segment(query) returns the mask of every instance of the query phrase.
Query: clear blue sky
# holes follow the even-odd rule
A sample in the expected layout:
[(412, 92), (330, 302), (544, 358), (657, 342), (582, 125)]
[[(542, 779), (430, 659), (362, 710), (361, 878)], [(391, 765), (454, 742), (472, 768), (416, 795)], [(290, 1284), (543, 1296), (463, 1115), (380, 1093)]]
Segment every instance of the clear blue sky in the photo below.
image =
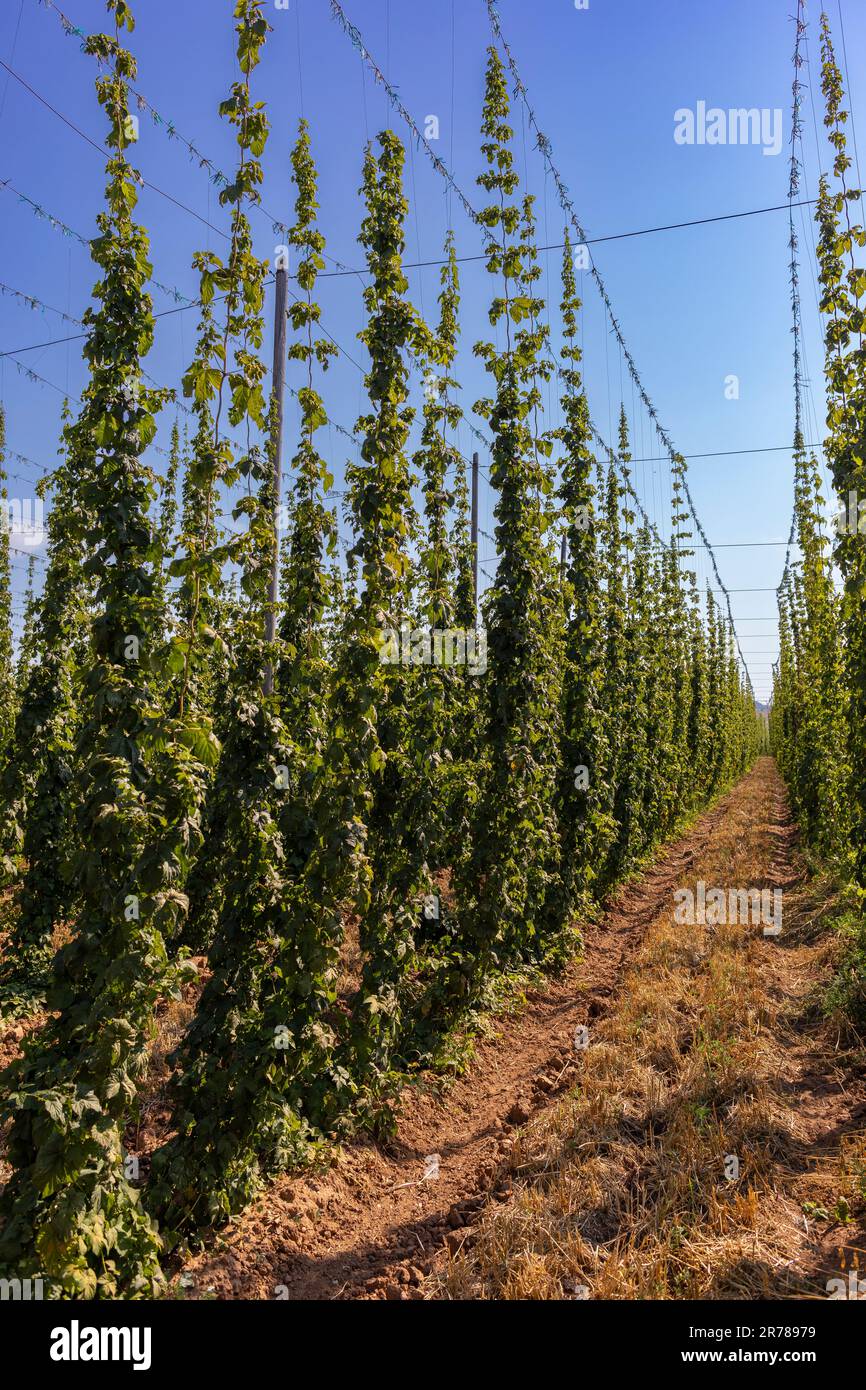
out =
[[(589, 237), (784, 203), (787, 195), (794, 0), (666, 0), (593, 0), (579, 12), (571, 0), (500, 0), (502, 24)], [(663, 424), (684, 454), (784, 445), (791, 437), (793, 408), (786, 212), (599, 244), (593, 251), (627, 341)], [(308, 119), (320, 178), (321, 221), (330, 255), (352, 267), (364, 265), (355, 239), (362, 213), (358, 192), (364, 141), (387, 125), (407, 133), (322, 0), (291, 0), (288, 11), (266, 6), (273, 29), (254, 83), (272, 121), (262, 205), (280, 219), (292, 220), (288, 157), (301, 113)], [(419, 124), (431, 113), (440, 119), (438, 150), (475, 206), (484, 61), (490, 34), (484, 0), (345, 0), (344, 8)], [(231, 0), (134, 0), (139, 89), (167, 120), (226, 172), (232, 168), (234, 139), (216, 109), (235, 75)], [(103, 192), (103, 161), (95, 150), (0, 68), (0, 177), (88, 238)], [(696, 459), (690, 465), (690, 488), (712, 542), (785, 541), (793, 501), (789, 452)], [(0, 57), (85, 134), (101, 143), (104, 125), (93, 91), (94, 65), (40, 0), (1, 0)], [(0, 191), (0, 281), (80, 318), (95, 276), (86, 250), (39, 220), (10, 193)], [(460, 255), (479, 253), (481, 238), (423, 154), (407, 155), (407, 260), (438, 258), (451, 214)], [(150, 234), (155, 276), (193, 299), (192, 253), (226, 243), (198, 219), (150, 190), (143, 190), (138, 211)], [(779, 156), (764, 155), (760, 146), (677, 145), (673, 113), (700, 101), (713, 108), (782, 108), (785, 140)], [(0, 362), (9, 449), (49, 466), (57, 446), (61, 394), (27, 380), (8, 357)], [(228, 223), (206, 174), (142, 112), (138, 162), (144, 177), (221, 229)], [(620, 350), (606, 332), (599, 296), (585, 275), (585, 370), (592, 414), (605, 435), (615, 428), (621, 389)], [(757, 694), (765, 699), (777, 644), (774, 593), (733, 593), (733, 609)], [(457, 371), (467, 409), (488, 387), (470, 346), (488, 333), (489, 278), (480, 260), (463, 266), (462, 351)], [(816, 304), (811, 216), (799, 214), (806, 360), (811, 382), (806, 419), (809, 439), (823, 437), (822, 349)], [(540, 244), (561, 243), (564, 219), (517, 101), (512, 111), (519, 171), (537, 198)], [(325, 328), (363, 366), (361, 280), (353, 276), (322, 280), (320, 296)], [(810, 6), (803, 116), (806, 164), (801, 196), (812, 196), (828, 149), (816, 143), (812, 104), (821, 127), (816, 7)], [(0, 294), (0, 352), (74, 334), (75, 327)], [(785, 545), (718, 549), (721, 577), (732, 590), (776, 586)], [(177, 384), (192, 352), (195, 310), (162, 317), (148, 369), (161, 383)], [(79, 342), (22, 353), (19, 360), (63, 390), (78, 393), (85, 380)], [(841, 0), (856, 130), (866, 155), (862, 113), (866, 7)], [(363, 405), (360, 372), (344, 357), (330, 371), (324, 391), (332, 418), (350, 428)], [(652, 517), (665, 520), (669, 490), (665, 463), (636, 464), (635, 480)], [(636, 456), (658, 456), (659, 446), (622, 373)], [(64, 0), (63, 11), (84, 30), (105, 27), (102, 0)], [(410, 271), (412, 299), (430, 317), (435, 311), (438, 270)], [(340, 488), (348, 443), (338, 433), (320, 435)], [(543, 256), (542, 290), (559, 303), (559, 251)], [(270, 257), (277, 239), (265, 214), (252, 215), (258, 254)], [(481, 525), (492, 533), (489, 488), (483, 484)], [(838, 0), (827, 0), (841, 61)], [(725, 377), (739, 377), (739, 400), (725, 399)], [(9, 460), (8, 470), (30, 480), (36, 470)], [(287, 420), (290, 458), (297, 416), (291, 402)], [(11, 480), (11, 495), (32, 496), (25, 481)], [(164, 446), (174, 413), (169, 407), (158, 438)], [(16, 557), (16, 593), (22, 590), (25, 561)], [(173, 305), (154, 289), (156, 311)], [(459, 443), (466, 454), (474, 447), (465, 429)], [(698, 552), (699, 578), (707, 579), (707, 564)], [(559, 420), (553, 387), (549, 415)]]

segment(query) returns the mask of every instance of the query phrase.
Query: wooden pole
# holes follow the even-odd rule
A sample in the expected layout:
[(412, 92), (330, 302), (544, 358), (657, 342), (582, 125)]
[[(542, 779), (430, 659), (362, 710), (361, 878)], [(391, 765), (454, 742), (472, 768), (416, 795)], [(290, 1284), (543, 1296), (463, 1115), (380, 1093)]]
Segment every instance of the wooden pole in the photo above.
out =
[[(268, 601), (265, 625), (265, 636), (268, 643), (274, 642), (276, 634), (276, 610), (278, 591), (279, 545), (279, 523), (282, 471), (284, 403), (287, 327), (288, 270), (286, 266), (280, 266), (275, 273), (275, 304), (272, 385), (274, 407), (273, 436), (271, 443), (273, 459), (274, 525), (274, 550), (268, 588)], [(265, 674), (263, 693), (267, 696), (273, 694), (274, 684), (273, 665), (269, 662)]]
[(561, 543), (560, 564), (560, 576), (562, 582), (565, 579), (567, 559), (567, 531), (563, 531)]

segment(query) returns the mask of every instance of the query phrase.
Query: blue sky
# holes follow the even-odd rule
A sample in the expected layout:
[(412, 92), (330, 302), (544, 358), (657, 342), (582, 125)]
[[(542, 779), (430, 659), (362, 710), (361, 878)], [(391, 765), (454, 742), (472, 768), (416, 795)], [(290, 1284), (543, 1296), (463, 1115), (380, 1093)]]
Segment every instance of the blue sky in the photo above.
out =
[[(501, 22), (583, 226), (591, 238), (784, 203), (787, 195), (795, 0), (664, 0), (591, 0), (584, 11), (569, 0), (500, 0)], [(791, 438), (793, 410), (786, 212), (776, 213), (597, 244), (593, 251), (623, 333), (660, 418), (683, 454), (717, 454), (690, 462), (691, 493), (730, 590), (771, 589), (779, 581), (785, 545), (733, 546), (734, 542), (785, 542), (793, 497), (789, 451), (720, 456), (718, 451), (781, 447)], [(356, 238), (362, 210), (358, 193), (364, 142), (386, 126), (408, 133), (321, 0), (289, 0), (289, 10), (266, 6), (273, 29), (254, 83), (272, 121), (262, 201), (270, 216), (291, 221), (289, 154), (301, 113), (310, 123), (328, 254), (350, 267), (364, 267)], [(94, 66), (41, 0), (1, 0), (0, 57), (79, 130), (75, 132), (0, 67), (0, 178), (88, 238), (101, 202), (104, 161), (82, 136), (101, 142), (104, 124), (93, 91)], [(430, 114), (439, 119), (437, 150), (474, 206), (481, 206), (479, 127), (489, 26), (484, 0), (344, 0), (344, 8), (420, 126)], [(138, 87), (151, 104), (220, 169), (231, 171), (234, 139), (216, 110), (235, 75), (231, 0), (136, 0)], [(220, 251), (227, 219), (206, 173), (142, 111), (137, 161), (144, 177), (164, 192), (142, 191), (138, 214), (149, 231), (156, 278), (192, 299), (197, 291), (190, 258), (203, 245)], [(33, 383), (7, 357), (0, 360), (9, 449), (49, 467), (56, 451), (62, 390), (78, 393), (86, 380), (78, 342), (16, 352), (77, 331), (55, 313), (35, 312), (0, 293), (0, 347), (61, 390)], [(80, 318), (95, 277), (86, 249), (39, 218), (11, 192), (0, 190), (0, 282)], [(592, 417), (606, 436), (615, 428), (622, 391), (634, 430), (634, 455), (653, 460), (662, 451), (628, 381), (594, 286), (583, 276), (585, 370)], [(481, 236), (411, 140), (406, 155), (407, 261), (436, 260), (451, 219), (460, 256), (480, 253)], [(680, 145), (674, 140), (675, 112), (703, 101), (709, 107), (782, 109), (782, 153), (765, 156), (760, 145)], [(807, 438), (823, 437), (822, 346), (817, 312), (811, 214), (796, 213), (801, 242), (804, 343), (808, 371)], [(462, 349), (457, 371), (466, 410), (488, 387), (471, 345), (488, 334), (489, 278), (480, 259), (462, 266)], [(734, 592), (731, 603), (758, 697), (766, 698), (777, 641), (773, 592)], [(518, 100), (511, 109), (518, 171), (536, 199), (540, 245), (562, 243), (564, 218)], [(319, 296), (325, 329), (363, 367), (361, 277), (335, 276), (322, 280)], [(810, 6), (803, 114), (805, 166), (800, 197), (812, 197), (828, 155), (822, 138), (816, 8)], [(196, 314), (193, 309), (161, 317), (147, 371), (164, 384), (177, 384), (193, 350)], [(359, 367), (341, 356), (328, 374), (323, 390), (332, 418), (350, 429), (364, 403)], [(841, 0), (856, 134), (866, 152), (861, 114), (866, 8)], [(636, 484), (653, 519), (665, 522), (670, 486), (664, 460), (634, 465)], [(436, 311), (437, 268), (409, 271), (412, 301), (431, 318)], [(105, 27), (102, 0), (64, 0), (63, 11), (84, 30)], [(327, 429), (319, 435), (340, 489), (349, 442)], [(560, 251), (542, 254), (541, 292), (558, 305)], [(252, 214), (258, 254), (271, 258), (277, 241), (268, 214)], [(9, 460), (10, 495), (26, 496), (36, 468)], [(490, 489), (482, 481), (481, 526), (492, 534)], [(287, 456), (291, 456), (298, 413), (289, 398)], [(840, 60), (839, 0), (827, 0)], [(16, 594), (22, 591), (26, 558), (16, 556)], [(726, 399), (725, 380), (739, 378), (739, 400)], [(158, 439), (165, 445), (174, 413), (167, 409)], [(550, 388), (549, 423), (559, 421), (554, 387)], [(155, 310), (177, 307), (154, 288)], [(699, 579), (708, 577), (707, 558), (698, 551)], [(469, 454), (473, 438), (464, 428), (459, 445)], [(481, 559), (492, 559), (493, 546), (482, 538)]]

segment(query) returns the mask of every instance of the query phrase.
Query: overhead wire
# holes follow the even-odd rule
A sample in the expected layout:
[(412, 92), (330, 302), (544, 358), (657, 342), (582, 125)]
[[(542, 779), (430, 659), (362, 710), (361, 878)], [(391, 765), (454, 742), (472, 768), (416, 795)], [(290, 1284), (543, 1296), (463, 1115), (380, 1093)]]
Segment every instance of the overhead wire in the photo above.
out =
[[(670, 455), (672, 466), (679, 470), (684, 495), (697, 530), (709, 554), (714, 573), (723, 593), (728, 595), (720, 576), (711, 545), (696, 510), (684, 468), (679, 467), (679, 455), (668, 432), (662, 425), (657, 412), (644, 385), (614, 313), (608, 292), (590, 249), (588, 253), (590, 273), (604, 304), (611, 327), (619, 343), (635, 385), (642, 399), (659, 438)], [(565, 182), (554, 161), (551, 143), (540, 127), (512, 52), (503, 33), (495, 0), (485, 0), (493, 34), (502, 45), (517, 91), (526, 108), (532, 128), (535, 132), (537, 145), (553, 177), (563, 210), (569, 218), (581, 244), (586, 245), (586, 234), (578, 218)], [(726, 607), (735, 645), (739, 642), (730, 609), (730, 603), (726, 596)], [(746, 664), (740, 652), (740, 658), (747, 683), (751, 685)], [(338, 0), (331, 0), (332, 8), (338, 6)]]

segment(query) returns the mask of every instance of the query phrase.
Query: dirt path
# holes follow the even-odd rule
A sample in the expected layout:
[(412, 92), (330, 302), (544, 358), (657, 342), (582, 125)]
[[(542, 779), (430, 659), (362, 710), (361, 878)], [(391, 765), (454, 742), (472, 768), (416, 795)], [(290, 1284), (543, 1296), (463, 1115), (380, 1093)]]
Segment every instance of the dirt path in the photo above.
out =
[[(489, 1202), (457, 1257), (437, 1258), (426, 1297), (521, 1299), (758, 1299), (850, 1297), (851, 1269), (866, 1276), (866, 1075), (862, 1044), (841, 1021), (827, 1017), (822, 1004), (840, 952), (840, 935), (829, 926), (838, 906), (831, 882), (810, 877), (798, 846), (782, 782), (772, 760), (765, 757), (728, 797), (711, 835), (699, 843), (679, 886), (741, 885), (782, 891), (782, 935), (768, 939), (753, 921), (712, 925), (675, 923), (669, 899), (650, 923), (582, 1065), (579, 1087), (524, 1126), (504, 1166), (513, 1179), (512, 1197), (501, 1206)], [(663, 865), (682, 863), (682, 848)]]
[[(438, 1253), (455, 1253), (479, 1210), (488, 1202), (508, 1202), (509, 1180), (499, 1176), (514, 1141), (515, 1129), (549, 1107), (574, 1083), (580, 1056), (573, 1043), (578, 1024), (593, 1024), (607, 1014), (649, 924), (662, 912), (670, 912), (673, 889), (694, 875), (694, 867), (743, 794), (743, 783), (697, 821), (686, 836), (668, 846), (644, 877), (621, 890), (598, 925), (587, 929), (584, 957), (546, 991), (530, 995), (520, 1015), (499, 1020), (495, 1036), (480, 1044), (468, 1075), (445, 1088), (434, 1084), (408, 1092), (395, 1140), (386, 1148), (371, 1142), (350, 1145), (324, 1176), (280, 1179), (213, 1248), (184, 1266), (191, 1297), (325, 1299), (424, 1297), (419, 1287)], [(438, 1178), (425, 1179), (426, 1157), (439, 1154)]]

